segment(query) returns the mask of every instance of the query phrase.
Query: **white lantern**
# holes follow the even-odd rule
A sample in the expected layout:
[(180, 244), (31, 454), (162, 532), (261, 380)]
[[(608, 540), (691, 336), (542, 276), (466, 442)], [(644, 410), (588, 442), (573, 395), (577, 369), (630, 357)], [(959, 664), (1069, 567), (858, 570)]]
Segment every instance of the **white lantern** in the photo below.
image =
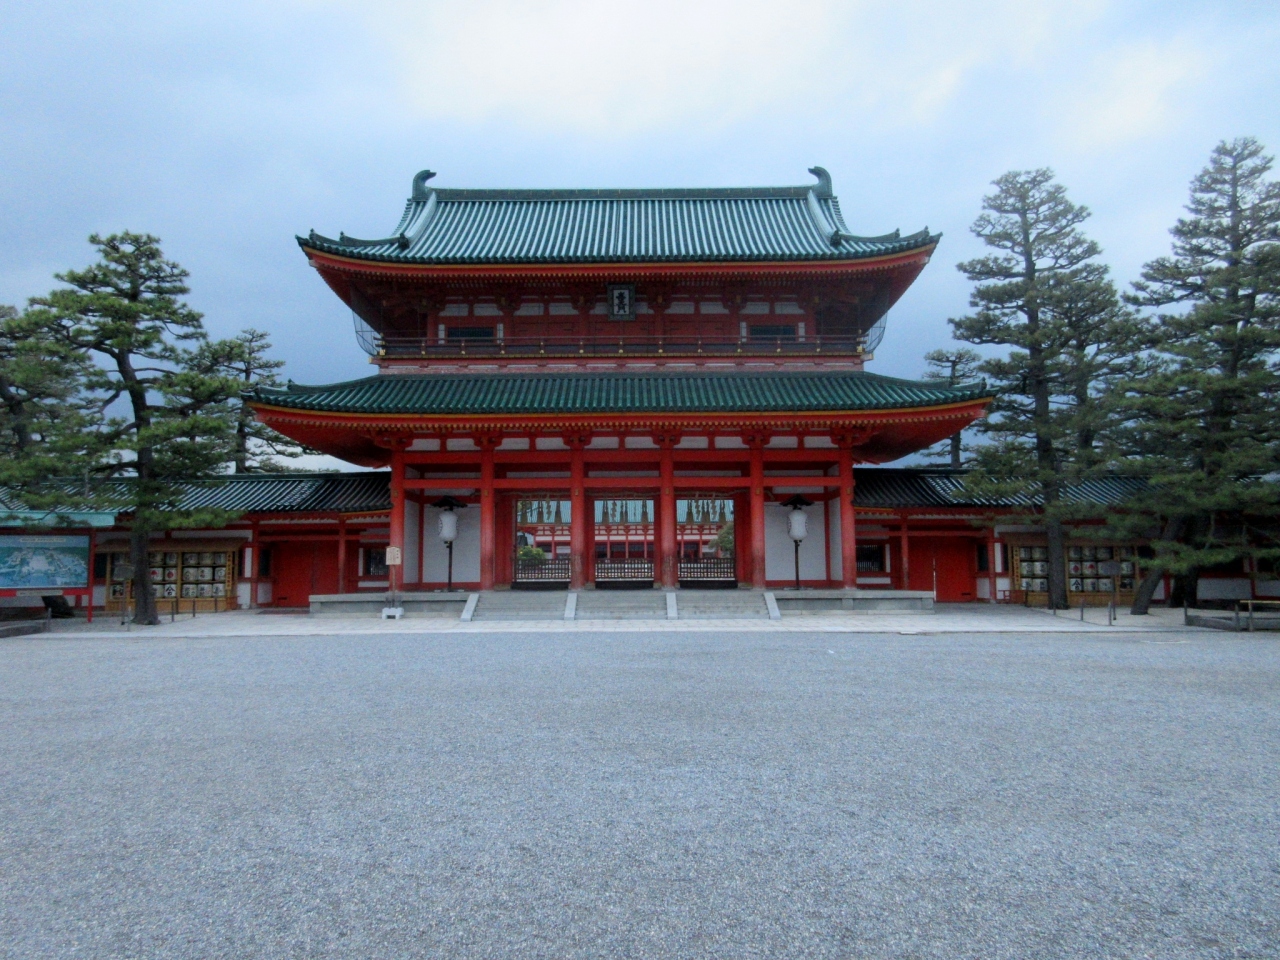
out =
[(797, 509), (792, 509), (788, 515), (788, 532), (790, 537), (797, 542), (802, 541), (807, 536), (807, 515), (803, 510)]
[(451, 542), (456, 539), (458, 526), (457, 523), (458, 519), (456, 513), (449, 511), (441, 511), (438, 516), (438, 535), (440, 539), (445, 542)]

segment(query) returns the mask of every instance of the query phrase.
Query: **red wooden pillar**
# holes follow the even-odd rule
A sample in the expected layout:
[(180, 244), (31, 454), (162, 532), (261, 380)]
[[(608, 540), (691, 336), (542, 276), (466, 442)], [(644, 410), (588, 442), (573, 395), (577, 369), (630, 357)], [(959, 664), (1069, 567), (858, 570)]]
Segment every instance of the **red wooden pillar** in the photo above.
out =
[(674, 588), (678, 586), (678, 551), (676, 531), (677, 524), (674, 480), (673, 439), (669, 437), (659, 438), (660, 448), (660, 491), (658, 517), (659, 522), (658, 553), (661, 585), (665, 588)]
[(94, 570), (96, 545), (96, 530), (89, 528), (89, 542), (87, 580), (88, 591), (87, 622), (92, 623), (93, 617)]
[(250, 568), (249, 572), (250, 588), (250, 597), (248, 606), (251, 610), (257, 608), (259, 603), (258, 574), (261, 568), (260, 523), (255, 519), (251, 523), (250, 552)]
[(347, 534), (345, 517), (339, 515), (338, 524), (339, 533), (338, 546), (338, 593), (343, 595), (346, 591)]
[(986, 546), (988, 560), (989, 602), (993, 603), (997, 602), (996, 542), (993, 531), (988, 531)]
[(766, 585), (766, 561), (764, 501), (763, 438), (754, 437), (749, 439), (750, 447), (750, 494), (751, 576), (752, 588), (763, 589)]
[(750, 496), (748, 492), (735, 492), (733, 498), (735, 578), (740, 583), (750, 582), (751, 569), (750, 558)]
[(582, 590), (587, 584), (587, 538), (588, 508), (585, 495), (585, 472), (583, 460), (583, 439), (573, 438), (568, 441), (571, 450), (570, 459), (571, 482), (570, 489), (570, 590)]
[(489, 436), (484, 436), (478, 439), (481, 451), (480, 506), (480, 586), (482, 590), (493, 590), (495, 583), (496, 535), (496, 512), (494, 486), (495, 475), (494, 460), (494, 449), (498, 440)]
[(909, 549), (908, 522), (906, 516), (903, 515), (900, 528), (900, 570), (901, 582), (900, 589), (905, 590), (910, 589), (909, 572)]
[(403, 446), (398, 446), (392, 451), (391, 462), (388, 561), (389, 587), (391, 591), (398, 591), (402, 584), (404, 540), (405, 506), (404, 473), (405, 469)]
[(847, 589), (856, 587), (857, 575), (856, 526), (854, 503), (855, 488), (851, 445), (846, 443), (840, 445), (839, 462), (840, 500), (840, 523), (842, 566), (842, 586)]

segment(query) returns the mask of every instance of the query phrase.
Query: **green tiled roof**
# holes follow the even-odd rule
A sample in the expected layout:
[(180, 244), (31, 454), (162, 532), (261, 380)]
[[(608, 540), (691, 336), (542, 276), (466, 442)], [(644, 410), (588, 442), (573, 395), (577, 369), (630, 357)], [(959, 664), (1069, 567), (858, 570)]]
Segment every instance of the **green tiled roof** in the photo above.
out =
[[(362, 513), (386, 510), (389, 504), (388, 473), (371, 471), (346, 473), (301, 473), (232, 475), (205, 482), (192, 482), (186, 485), (177, 506), (183, 510), (210, 508), (244, 514), (259, 513)], [(129, 513), (127, 486), (134, 482), (129, 478), (110, 481), (103, 492), (110, 508), (98, 511), (69, 513), (62, 516), (61, 526), (112, 527), (119, 513)], [(0, 487), (0, 526), (20, 526), (39, 527), (59, 525), (54, 514), (21, 509), (15, 497)]]
[(588, 373), (384, 375), (324, 386), (302, 386), (291, 383), (284, 389), (260, 389), (252, 398), (261, 404), (305, 411), (377, 414), (460, 415), (617, 413), (645, 412), (668, 413), (827, 412), (927, 407), (981, 399), (990, 395), (984, 382), (954, 387), (934, 383), (896, 379), (863, 372), (655, 373)]
[(297, 239), (302, 247), (362, 260), (410, 264), (494, 264), (782, 261), (845, 260), (884, 256), (928, 247), (940, 239), (926, 230), (905, 236), (895, 233), (865, 238), (849, 233), (825, 169), (812, 168), (819, 182), (811, 186), (699, 189), (591, 190), (500, 190), (430, 189), (426, 182), (434, 175), (425, 170), (414, 179), (413, 194), (392, 236), (378, 240), (358, 240), (342, 234), (336, 240), (314, 233)]
[[(964, 497), (964, 471), (944, 468), (856, 468), (855, 502), (858, 506), (891, 508), (906, 507), (973, 507), (1032, 508), (1040, 506), (1041, 497), (1034, 493), (1023, 493), (977, 500)], [(1067, 502), (1115, 505), (1124, 503), (1147, 485), (1143, 478), (1113, 475), (1095, 478), (1066, 485), (1061, 492)]]
[(389, 474), (385, 472), (361, 472), (357, 473), (277, 474), (257, 474), (237, 475), (209, 484), (194, 483), (188, 486), (180, 504), (181, 509), (214, 508), (246, 513), (308, 513), (325, 512), (358, 513), (384, 510), (389, 508)]
[(90, 510), (58, 512), (28, 509), (19, 498), (9, 490), (0, 488), (0, 526), (9, 527), (52, 528), (58, 527), (73, 528), (98, 528), (111, 527), (115, 521), (115, 512), (108, 510)]
[[(233, 511), (240, 514), (373, 513), (390, 510), (389, 471), (371, 471), (328, 474), (270, 474), (233, 476), (213, 484), (190, 484), (180, 506), (185, 509), (209, 507)], [(978, 502), (962, 497), (964, 472), (940, 468), (870, 468), (859, 466), (855, 468), (855, 504), (868, 508), (938, 507), (943, 508), (1033, 508), (1039, 505), (1038, 498), (1030, 494), (1013, 495)], [(1140, 477), (1109, 476), (1068, 485), (1062, 493), (1068, 501), (1112, 505), (1124, 503), (1146, 485)], [(22, 511), (0, 511), (0, 526), (49, 526), (50, 521), (34, 514), (24, 516)], [(71, 526), (109, 527), (116, 521), (114, 512), (75, 515)], [(6, 504), (5, 492), (0, 489), (0, 505)]]

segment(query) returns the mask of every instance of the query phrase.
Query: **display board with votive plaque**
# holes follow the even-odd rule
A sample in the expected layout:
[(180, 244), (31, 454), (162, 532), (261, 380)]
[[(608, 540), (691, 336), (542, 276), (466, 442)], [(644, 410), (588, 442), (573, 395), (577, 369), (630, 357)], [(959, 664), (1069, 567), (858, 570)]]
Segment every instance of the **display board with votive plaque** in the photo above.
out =
[[(1131, 598), (1140, 575), (1138, 551), (1135, 545), (1094, 545), (1068, 545), (1065, 556), (1069, 599), (1074, 603), (1080, 602), (1105, 604), (1113, 597)], [(1021, 545), (1015, 551), (1017, 567), (1014, 578), (1015, 588), (1027, 595), (1034, 604), (1038, 594), (1048, 595), (1048, 547)]]
[[(193, 602), (198, 612), (230, 609), (235, 607), (236, 549), (225, 544), (214, 545), (171, 542), (164, 545), (164, 549), (151, 550), (148, 557), (151, 589), (158, 602), (158, 608), (161, 614), (172, 608), (176, 600), (178, 611), (191, 612)], [(133, 594), (133, 568), (127, 551), (108, 552), (107, 610), (119, 610), (122, 604), (131, 602)]]

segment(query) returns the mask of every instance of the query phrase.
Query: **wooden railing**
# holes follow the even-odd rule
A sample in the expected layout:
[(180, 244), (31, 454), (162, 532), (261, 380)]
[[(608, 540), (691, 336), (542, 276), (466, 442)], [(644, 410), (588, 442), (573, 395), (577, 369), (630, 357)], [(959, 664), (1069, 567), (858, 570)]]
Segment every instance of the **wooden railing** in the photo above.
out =
[(559, 582), (568, 583), (570, 579), (570, 561), (568, 557), (538, 559), (517, 557), (514, 562), (513, 579), (520, 583), (554, 583)]
[(817, 356), (821, 355), (858, 356), (864, 352), (865, 338), (852, 336), (822, 336), (762, 338), (705, 338), (608, 335), (602, 333), (584, 337), (562, 336), (508, 336), (501, 339), (453, 338), (383, 335), (373, 340), (377, 356), (389, 358), (495, 358), (645, 356)]
[(599, 560), (595, 561), (595, 578), (596, 582), (605, 581), (652, 581), (654, 577), (654, 562), (650, 559), (638, 559)]
[(736, 562), (734, 557), (721, 557), (719, 558), (705, 558), (694, 560), (687, 560), (683, 559), (678, 562), (678, 578), (682, 581), (736, 581)]

